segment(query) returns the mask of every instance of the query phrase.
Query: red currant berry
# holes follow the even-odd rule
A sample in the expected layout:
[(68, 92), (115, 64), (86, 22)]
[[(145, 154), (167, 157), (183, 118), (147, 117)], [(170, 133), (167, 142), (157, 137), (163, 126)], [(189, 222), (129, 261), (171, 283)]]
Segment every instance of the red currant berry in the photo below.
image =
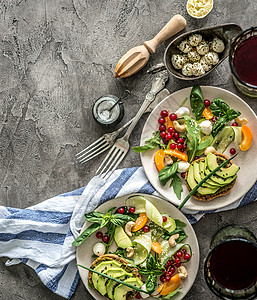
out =
[(168, 140), (165, 138), (164, 137), (163, 142), (164, 144), (168, 144)]
[(172, 113), (172, 115), (171, 113), (169, 117), (171, 121), (175, 121), (177, 119), (177, 115), (174, 113)]
[(140, 292), (138, 292), (135, 297), (137, 299), (141, 299), (142, 298), (140, 294)]
[(168, 127), (168, 133), (172, 133), (171, 134), (174, 132), (174, 128), (172, 127)]
[(182, 251), (185, 255), (187, 253), (186, 250), (187, 249), (182, 249)]
[(180, 152), (184, 152), (185, 151), (182, 147), (182, 149), (180, 149)]
[(168, 116), (168, 111), (166, 110), (162, 110), (161, 112), (161, 116), (164, 118)]
[(167, 282), (170, 281), (171, 277), (172, 276), (166, 275), (165, 281)]
[(183, 144), (184, 142), (184, 138), (180, 137), (181, 138), (178, 138), (177, 142)]
[(174, 149), (173, 150), (176, 148), (176, 144), (175, 143), (171, 143), (170, 145), (170, 149)]
[(186, 172), (182, 172), (181, 175), (182, 178), (185, 178), (186, 176)]
[(168, 141), (172, 139), (172, 134), (168, 133), (167, 132), (166, 138)]
[(173, 267), (172, 267), (168, 270), (173, 274), (175, 272), (175, 268)]
[(189, 261), (191, 257), (190, 254), (186, 253), (184, 255), (184, 259), (188, 261), (188, 259)]
[(170, 271), (166, 273), (168, 274), (167, 275), (171, 277), (172, 276), (172, 272)]
[(215, 116), (210, 120), (215, 123), (218, 119), (219, 118)]
[(181, 150), (183, 146), (181, 145), (183, 144), (179, 143), (177, 145), (177, 149), (180, 150)]
[(182, 252), (180, 251), (179, 250), (176, 254), (177, 257), (180, 258), (182, 257)]
[(205, 107), (209, 107), (211, 103), (210, 104), (210, 100), (206, 99), (205, 101), (204, 99), (204, 103)]
[(104, 243), (108, 243), (110, 238), (109, 237), (108, 235), (104, 235), (102, 238), (102, 240)]
[(161, 132), (166, 131), (166, 126), (164, 125), (160, 125), (159, 128), (160, 133)]
[(121, 207), (117, 209), (117, 213), (122, 214), (124, 214), (125, 210), (124, 207)]
[(143, 227), (143, 231), (146, 233), (150, 231), (150, 229), (148, 225), (146, 225)]
[(181, 261), (179, 257), (176, 257), (175, 260), (176, 265), (177, 263), (181, 263), (179, 262)]
[(160, 277), (160, 281), (162, 282), (166, 282), (165, 281), (166, 276), (165, 275), (161, 275)]
[(183, 143), (182, 147), (183, 146), (182, 148), (185, 150), (187, 149), (187, 144)]
[(162, 216), (163, 222), (167, 222), (167, 217), (166, 216)]
[(135, 207), (130, 207), (129, 210), (130, 213), (134, 213), (135, 211)]
[(176, 267), (178, 267), (178, 269), (181, 265), (181, 263), (176, 263)]
[(234, 122), (233, 121), (232, 126), (238, 126), (238, 123), (236, 122)]
[(97, 231), (96, 236), (98, 239), (102, 239), (103, 235), (102, 232), (98, 232)]
[(230, 154), (232, 154), (232, 155), (236, 154), (236, 149), (235, 148), (231, 148), (230, 150)]
[(176, 141), (179, 137), (179, 134), (180, 133), (176, 132), (173, 134), (173, 137)]
[(162, 117), (161, 117), (158, 119), (158, 123), (162, 125), (165, 123), (165, 119)]
[(164, 131), (163, 130), (160, 134), (160, 135), (162, 139), (166, 138), (166, 132)]

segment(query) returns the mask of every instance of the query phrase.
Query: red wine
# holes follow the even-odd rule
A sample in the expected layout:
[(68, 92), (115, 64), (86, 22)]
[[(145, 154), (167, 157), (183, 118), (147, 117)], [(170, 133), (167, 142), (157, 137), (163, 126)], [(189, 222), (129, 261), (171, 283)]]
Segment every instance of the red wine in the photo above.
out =
[(239, 78), (246, 83), (256, 86), (257, 86), (257, 36), (253, 36), (242, 42), (242, 44), (237, 48), (235, 52), (234, 63), (234, 68)]
[(219, 245), (214, 249), (211, 255), (210, 262), (210, 271), (214, 279), (221, 285), (226, 288), (233, 290), (238, 290), (247, 288), (251, 286), (256, 282), (257, 278), (257, 247), (250, 243), (242, 240), (232, 240), (227, 242), (226, 242)]

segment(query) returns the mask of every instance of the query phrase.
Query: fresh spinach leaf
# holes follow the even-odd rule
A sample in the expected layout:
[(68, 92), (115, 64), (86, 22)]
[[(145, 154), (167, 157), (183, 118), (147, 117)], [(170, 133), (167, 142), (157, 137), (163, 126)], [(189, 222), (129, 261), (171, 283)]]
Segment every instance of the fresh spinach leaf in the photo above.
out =
[(231, 121), (235, 119), (242, 114), (237, 110), (233, 109), (230, 109), (227, 111), (228, 121)]
[(180, 201), (181, 198), (181, 194), (183, 190), (183, 189), (180, 177), (176, 174), (174, 174), (173, 179), (171, 183), (171, 185), (173, 188), (173, 190), (175, 194)]
[(205, 109), (204, 100), (202, 94), (202, 92), (200, 86), (194, 86), (191, 91), (190, 98), (190, 102), (193, 114), (195, 115), (197, 121), (198, 120), (202, 118), (202, 116), (203, 110)]
[(163, 168), (159, 173), (158, 178), (159, 176), (159, 180), (161, 184), (161, 185), (165, 186), (168, 181), (176, 174), (178, 167), (178, 163), (176, 162), (171, 165), (168, 165)]
[(216, 98), (211, 102), (210, 109), (214, 116), (220, 117), (226, 115), (227, 112), (230, 108), (227, 103), (226, 103), (220, 98)]
[(135, 151), (133, 152), (139, 153), (153, 149), (155, 149), (158, 145), (160, 146), (164, 145), (161, 142), (161, 140), (160, 131), (155, 131), (153, 137), (147, 140), (146, 141), (145, 145), (141, 146), (132, 147), (132, 149)]
[(188, 160), (190, 164), (193, 161), (199, 146), (200, 132), (200, 127), (194, 119), (188, 116), (184, 116), (185, 121), (186, 119), (187, 133), (188, 143), (187, 143), (189, 147), (188, 156)]
[(154, 292), (157, 286), (157, 276), (154, 274), (150, 274), (147, 279), (146, 282), (146, 289), (150, 294)]
[(155, 259), (153, 255), (151, 254), (153, 253), (149, 253), (148, 257), (147, 255), (146, 266), (148, 270), (152, 270), (156, 268), (157, 266), (156, 260)]
[(219, 117), (219, 118), (214, 124), (212, 130), (212, 134), (214, 138), (225, 126), (227, 122), (227, 120), (225, 116), (221, 116), (223, 117)]
[(174, 219), (175, 223), (176, 223), (176, 227), (177, 229), (181, 229), (187, 226), (187, 224), (183, 222), (178, 219)]
[(92, 224), (84, 231), (73, 241), (72, 246), (76, 246), (76, 247), (80, 245), (90, 236), (101, 227), (100, 226), (98, 223), (94, 223)]

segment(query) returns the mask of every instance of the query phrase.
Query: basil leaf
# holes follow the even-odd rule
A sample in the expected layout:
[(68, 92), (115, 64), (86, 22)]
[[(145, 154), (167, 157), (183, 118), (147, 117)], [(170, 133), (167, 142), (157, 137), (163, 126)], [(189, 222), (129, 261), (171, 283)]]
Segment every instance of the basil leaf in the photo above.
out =
[(231, 108), (220, 98), (216, 98), (211, 102), (210, 109), (214, 116), (220, 117), (226, 115), (227, 111)]
[(128, 222), (126, 220), (116, 219), (111, 219), (111, 223), (115, 225), (116, 226), (122, 226), (126, 224)]
[(132, 220), (132, 218), (128, 215), (123, 214), (125, 215), (122, 214), (113, 214), (111, 218), (112, 219), (118, 219), (128, 221)]
[(153, 270), (152, 272), (153, 274), (158, 276), (163, 274), (163, 270)]
[(212, 130), (212, 134), (214, 138), (225, 126), (227, 122), (227, 119), (224, 115), (223, 117), (219, 117), (219, 118), (214, 124)]
[(227, 112), (228, 121), (232, 121), (232, 120), (237, 118), (237, 117), (241, 115), (241, 113), (237, 110), (233, 109), (229, 109)]
[(188, 160), (190, 164), (193, 161), (196, 154), (197, 149), (198, 150), (200, 135), (200, 127), (194, 119), (188, 116), (184, 116), (185, 121), (186, 119), (187, 132), (186, 132), (188, 140), (190, 143), (188, 144), (191, 144), (189, 148), (188, 155)]
[(143, 269), (138, 269), (138, 272), (142, 275), (149, 275), (149, 270), (148, 270), (144, 268), (145, 269), (141, 268)]
[(159, 180), (161, 184), (161, 185), (165, 186), (168, 181), (172, 178), (177, 171), (178, 167), (178, 163), (176, 162), (171, 165), (168, 165), (163, 168), (159, 173), (158, 178), (159, 176)]
[(76, 247), (80, 245), (90, 236), (101, 227), (99, 226), (101, 225), (94, 223), (92, 224), (84, 231), (73, 241), (72, 246), (76, 246)]
[(158, 145), (162, 146), (161, 140), (160, 131), (155, 131), (153, 137), (147, 140), (145, 145), (141, 146), (132, 147), (133, 151), (137, 153), (139, 153), (153, 149), (155, 149)]
[(173, 190), (175, 194), (180, 201), (181, 198), (181, 194), (183, 190), (183, 189), (180, 177), (176, 174), (174, 174), (173, 179), (171, 183), (171, 185), (173, 188)]
[(201, 150), (206, 148), (207, 147), (211, 144), (211, 139), (207, 139), (202, 142), (200, 142), (200, 144), (197, 149), (197, 150)]
[(198, 120), (202, 118), (202, 116), (203, 110), (205, 109), (204, 100), (202, 94), (202, 92), (200, 86), (194, 86), (191, 91), (190, 98), (190, 102), (193, 114), (195, 115), (197, 121)]
[(174, 220), (176, 224), (176, 228), (179, 229), (183, 228), (187, 226), (187, 224), (183, 222), (178, 219), (174, 219)]
[(104, 214), (103, 213), (95, 212), (91, 212), (87, 214), (85, 214), (86, 219), (91, 222), (94, 222), (101, 223), (104, 216)]
[(111, 215), (112, 213), (116, 208), (117, 207), (113, 207), (108, 210), (106, 215)]
[(148, 257), (147, 255), (146, 266), (148, 270), (152, 270), (156, 268), (157, 266), (156, 260), (155, 259), (153, 255), (151, 254), (153, 253), (149, 253)]
[(150, 294), (154, 292), (157, 286), (157, 276), (153, 274), (150, 274), (147, 279), (146, 282), (146, 289)]
[(102, 228), (106, 226), (109, 222), (110, 221), (109, 218), (103, 218), (101, 223), (100, 228)]

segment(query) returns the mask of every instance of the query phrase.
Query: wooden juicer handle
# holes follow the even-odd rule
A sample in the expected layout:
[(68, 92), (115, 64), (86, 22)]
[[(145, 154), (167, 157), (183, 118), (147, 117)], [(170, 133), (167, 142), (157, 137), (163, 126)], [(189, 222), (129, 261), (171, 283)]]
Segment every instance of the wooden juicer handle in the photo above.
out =
[(186, 25), (186, 21), (184, 17), (178, 14), (174, 16), (170, 19), (170, 20), (161, 30), (154, 38), (148, 41), (145, 41), (143, 44), (151, 54), (155, 53), (156, 49), (160, 44), (168, 39), (180, 31), (184, 29)]

